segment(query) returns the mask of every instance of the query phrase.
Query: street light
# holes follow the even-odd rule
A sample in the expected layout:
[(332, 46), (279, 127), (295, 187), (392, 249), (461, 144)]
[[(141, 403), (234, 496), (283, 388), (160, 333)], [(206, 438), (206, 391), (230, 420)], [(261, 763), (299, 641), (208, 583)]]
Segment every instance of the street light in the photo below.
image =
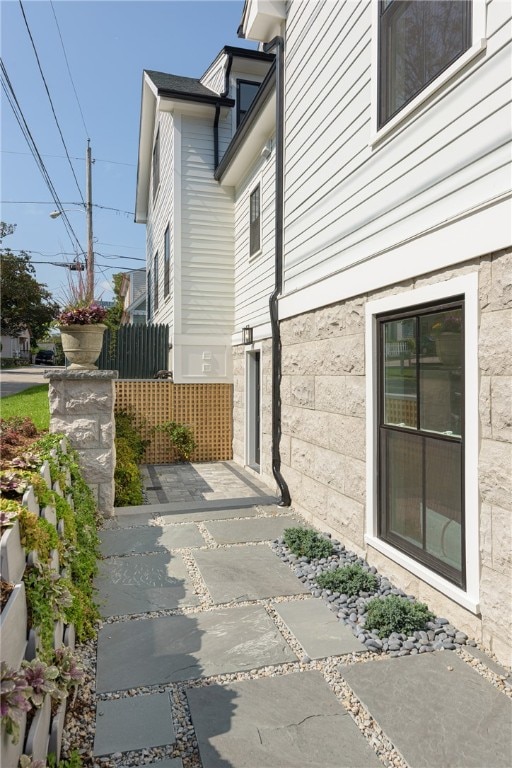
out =
[[(91, 300), (94, 298), (94, 262), (93, 239), (92, 208), (92, 187), (91, 154), (90, 140), (88, 138), (88, 143), (86, 155), (86, 198), (85, 209), (87, 220), (87, 264), (86, 297)], [(60, 216), (66, 209), (50, 212), (50, 217), (54, 219)], [(83, 209), (76, 208), (67, 210), (81, 210)]]
[(62, 215), (62, 213), (64, 213), (72, 211), (78, 211), (83, 212), (83, 210), (78, 208), (72, 208), (70, 209), (66, 209), (58, 210), (54, 211), (49, 214), (50, 218), (55, 219)]

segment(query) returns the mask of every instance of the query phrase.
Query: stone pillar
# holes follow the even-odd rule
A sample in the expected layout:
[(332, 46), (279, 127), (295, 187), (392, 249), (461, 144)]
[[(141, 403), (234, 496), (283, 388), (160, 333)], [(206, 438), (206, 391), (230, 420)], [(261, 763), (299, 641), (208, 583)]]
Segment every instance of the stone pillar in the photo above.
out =
[(78, 451), (83, 476), (95, 496), (100, 513), (106, 517), (112, 516), (114, 504), (115, 436), (114, 404), (115, 400), (115, 386), (114, 382), (118, 375), (117, 371), (85, 370), (48, 371), (44, 377), (49, 379), (50, 433), (63, 433), (68, 437), (72, 447)]

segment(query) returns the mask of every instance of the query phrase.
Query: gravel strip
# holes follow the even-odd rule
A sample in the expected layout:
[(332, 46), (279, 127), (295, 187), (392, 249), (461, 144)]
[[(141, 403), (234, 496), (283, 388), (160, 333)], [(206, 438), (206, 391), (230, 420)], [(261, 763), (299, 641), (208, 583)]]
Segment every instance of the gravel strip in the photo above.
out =
[(457, 651), (457, 655), (497, 689), (512, 699), (512, 679), (507, 675), (499, 675), (493, 671), (481, 661), (473, 656), (466, 649), (462, 648)]

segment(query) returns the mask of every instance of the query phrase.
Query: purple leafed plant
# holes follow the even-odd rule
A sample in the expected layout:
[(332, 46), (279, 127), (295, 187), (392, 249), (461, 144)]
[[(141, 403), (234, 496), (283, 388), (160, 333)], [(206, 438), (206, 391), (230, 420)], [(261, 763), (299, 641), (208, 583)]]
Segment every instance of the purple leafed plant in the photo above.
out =
[(6, 661), (2, 661), (0, 668), (0, 717), (1, 721), (5, 726), (6, 733), (11, 736), (14, 744), (18, 743), (20, 735), (20, 727), (23, 715), (31, 710), (32, 706), (29, 700), (31, 689), (27, 682), (23, 669), (17, 671), (7, 666)]
[(77, 688), (84, 678), (84, 672), (83, 667), (79, 665), (77, 658), (70, 648), (65, 646), (56, 649), (54, 662), (58, 670), (57, 686), (66, 693), (63, 695), (67, 695), (73, 688)]
[(56, 680), (59, 674), (57, 667), (48, 665), (36, 657), (32, 662), (22, 661), (22, 668), (25, 675), (26, 683), (30, 686), (31, 690), (29, 696), (31, 703), (37, 708), (42, 706), (45, 697), (48, 693), (54, 698), (61, 698), (57, 687)]
[(58, 322), (62, 325), (89, 325), (102, 323), (107, 314), (107, 310), (96, 303), (81, 305), (74, 307), (66, 307), (61, 313), (58, 318)]
[(10, 511), (6, 511), (0, 510), (0, 530), (6, 529), (12, 526), (17, 517), (17, 513)]

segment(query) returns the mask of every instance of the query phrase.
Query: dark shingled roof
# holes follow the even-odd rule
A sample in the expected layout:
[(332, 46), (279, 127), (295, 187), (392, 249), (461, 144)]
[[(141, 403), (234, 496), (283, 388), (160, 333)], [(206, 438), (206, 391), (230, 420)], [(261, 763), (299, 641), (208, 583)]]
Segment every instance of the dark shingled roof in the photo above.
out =
[(172, 96), (179, 98), (218, 103), (219, 101), (231, 103), (232, 100), (223, 99), (216, 93), (202, 84), (198, 79), (153, 71), (145, 70), (146, 73), (161, 94)]

